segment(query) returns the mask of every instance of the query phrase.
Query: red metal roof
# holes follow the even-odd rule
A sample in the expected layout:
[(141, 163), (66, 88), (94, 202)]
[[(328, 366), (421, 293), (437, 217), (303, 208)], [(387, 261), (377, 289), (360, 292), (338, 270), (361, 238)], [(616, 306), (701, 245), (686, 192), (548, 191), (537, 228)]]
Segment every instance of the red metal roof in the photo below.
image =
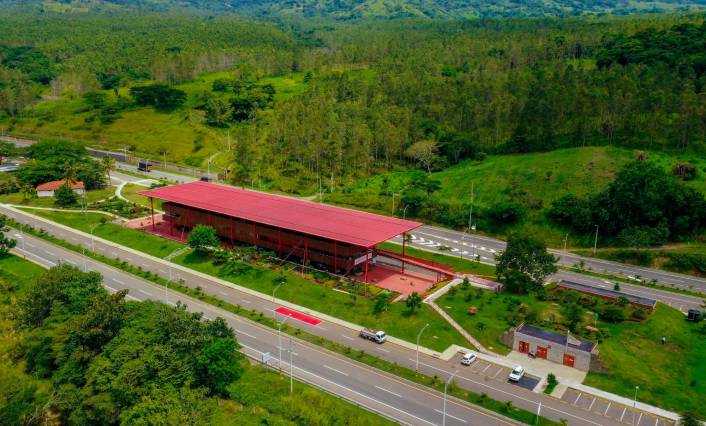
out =
[(422, 225), (418, 222), (337, 207), (289, 197), (242, 189), (230, 186), (198, 181), (143, 191), (138, 194), (183, 205), (302, 233), (369, 248), (405, 232), (411, 231)]
[[(66, 180), (59, 180), (57, 181), (52, 181), (41, 184), (36, 187), (36, 191), (54, 191), (67, 184)], [(73, 190), (80, 189), (84, 189), (84, 185), (83, 182), (73, 182), (70, 186)]]

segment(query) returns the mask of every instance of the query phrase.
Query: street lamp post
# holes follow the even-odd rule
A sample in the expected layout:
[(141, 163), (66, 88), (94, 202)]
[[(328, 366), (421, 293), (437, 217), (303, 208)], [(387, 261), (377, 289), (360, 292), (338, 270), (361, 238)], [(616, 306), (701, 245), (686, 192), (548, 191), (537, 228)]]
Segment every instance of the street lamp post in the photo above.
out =
[(394, 217), (395, 203), (395, 198), (397, 194), (393, 192), (392, 193), (392, 209), (391, 213)]
[(635, 425), (636, 406), (636, 402), (638, 390), (639, 390), (639, 386), (635, 386), (635, 390), (633, 406), (633, 420), (632, 422), (633, 426)]
[(406, 205), (403, 210), (403, 221), (406, 217), (406, 211), (409, 206), (410, 205)]
[(419, 372), (419, 356), (420, 338), (423, 332), (429, 325), (429, 323), (427, 323), (419, 332), (417, 336), (416, 345), (416, 371)]
[(446, 415), (447, 395), (447, 389), (449, 384), (452, 380), (454, 376), (458, 373), (457, 369), (449, 378), (445, 383), (444, 390), (443, 410), (442, 425), (442, 426), (446, 426)]
[(94, 252), (95, 252), (94, 243), (94, 234), (93, 234), (96, 227), (100, 225), (100, 223), (97, 223), (99, 224), (95, 224), (90, 230), (91, 240), (91, 251)]
[(284, 320), (280, 322), (280, 323), (278, 327), (278, 339), (279, 357), (279, 361), (278, 366), (280, 371), (282, 371), (282, 365), (281, 367), (282, 358), (282, 354), (281, 333), (281, 329), (282, 327), (290, 317), (286, 316)]
[(597, 249), (598, 230), (599, 229), (598, 225), (595, 225), (595, 233), (594, 246), (593, 253), (595, 256)]
[(14, 235), (17, 239), (21, 240), (23, 255), (24, 258), (26, 258), (25, 243), (24, 237), (20, 234), (19, 233)]
[(272, 297), (272, 302), (275, 303), (275, 294), (277, 290), (281, 287), (283, 283), (281, 283), (279, 284), (273, 288)]
[(289, 344), (290, 364), (290, 395), (293, 394), (293, 348), (294, 346), (292, 341), (292, 337), (290, 334), (289, 339)]

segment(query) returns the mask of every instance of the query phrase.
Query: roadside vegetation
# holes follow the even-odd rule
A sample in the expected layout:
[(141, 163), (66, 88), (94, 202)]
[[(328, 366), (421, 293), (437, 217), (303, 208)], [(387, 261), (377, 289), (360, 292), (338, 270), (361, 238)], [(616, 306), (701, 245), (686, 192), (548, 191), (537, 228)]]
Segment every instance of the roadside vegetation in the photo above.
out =
[[(240, 353), (232, 331), (221, 319), (202, 321), (200, 315), (154, 302), (125, 302), (123, 291), (110, 296), (101, 286), (99, 274), (83, 273), (69, 266), (56, 267), (49, 271), (15, 256), (5, 255), (0, 258), (0, 284), (3, 288), (0, 307), (0, 327), (3, 331), (0, 341), (0, 384), (0, 417), (11, 424), (59, 421), (84, 422), (92, 418), (103, 424), (167, 423), (172, 424), (215, 425), (245, 422), (288, 422), (303, 421), (309, 424), (330, 424), (342, 416), (365, 425), (386, 425), (391, 423), (375, 415), (296, 381), (293, 395), (289, 393), (289, 381), (284, 377), (246, 362)], [(161, 363), (159, 371), (138, 368), (155, 362)], [(95, 374), (101, 375), (101, 387), (93, 386)], [(130, 384), (123, 379), (130, 371)], [(64, 333), (73, 337), (67, 341), (63, 337)]]

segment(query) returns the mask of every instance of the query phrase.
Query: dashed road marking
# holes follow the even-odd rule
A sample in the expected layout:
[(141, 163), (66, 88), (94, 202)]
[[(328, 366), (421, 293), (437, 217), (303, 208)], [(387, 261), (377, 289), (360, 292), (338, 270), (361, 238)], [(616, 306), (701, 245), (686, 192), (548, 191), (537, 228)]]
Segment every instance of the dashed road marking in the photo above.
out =
[[(467, 423), (467, 421), (458, 417), (456, 417), (452, 415), (447, 413), (446, 416), (450, 418), (454, 419), (463, 423)], [(436, 409), (434, 410), (437, 412), (443, 414), (443, 411)]]
[(323, 367), (335, 372), (336, 372), (342, 375), (347, 376), (348, 376), (348, 373), (341, 371), (329, 366), (324, 364)]
[(244, 335), (252, 339), (257, 339), (256, 337), (241, 330), (235, 329), (235, 331), (236, 333)]
[(401, 395), (396, 393), (389, 390), (376, 385), (375, 388), (376, 388), (383, 391), (398, 397), (401, 398), (403, 397)]

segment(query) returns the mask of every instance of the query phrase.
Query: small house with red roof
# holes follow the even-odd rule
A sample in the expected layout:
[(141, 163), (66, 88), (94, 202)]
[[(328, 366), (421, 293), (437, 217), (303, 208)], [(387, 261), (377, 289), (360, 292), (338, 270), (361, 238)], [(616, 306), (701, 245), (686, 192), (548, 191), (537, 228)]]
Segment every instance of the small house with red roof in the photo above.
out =
[(55, 181), (52, 181), (41, 184), (36, 187), (37, 195), (39, 197), (53, 197), (58, 189), (63, 186), (69, 186), (77, 195), (81, 196), (84, 194), (85, 188), (83, 182), (72, 182), (70, 183), (65, 180), (59, 180)]

